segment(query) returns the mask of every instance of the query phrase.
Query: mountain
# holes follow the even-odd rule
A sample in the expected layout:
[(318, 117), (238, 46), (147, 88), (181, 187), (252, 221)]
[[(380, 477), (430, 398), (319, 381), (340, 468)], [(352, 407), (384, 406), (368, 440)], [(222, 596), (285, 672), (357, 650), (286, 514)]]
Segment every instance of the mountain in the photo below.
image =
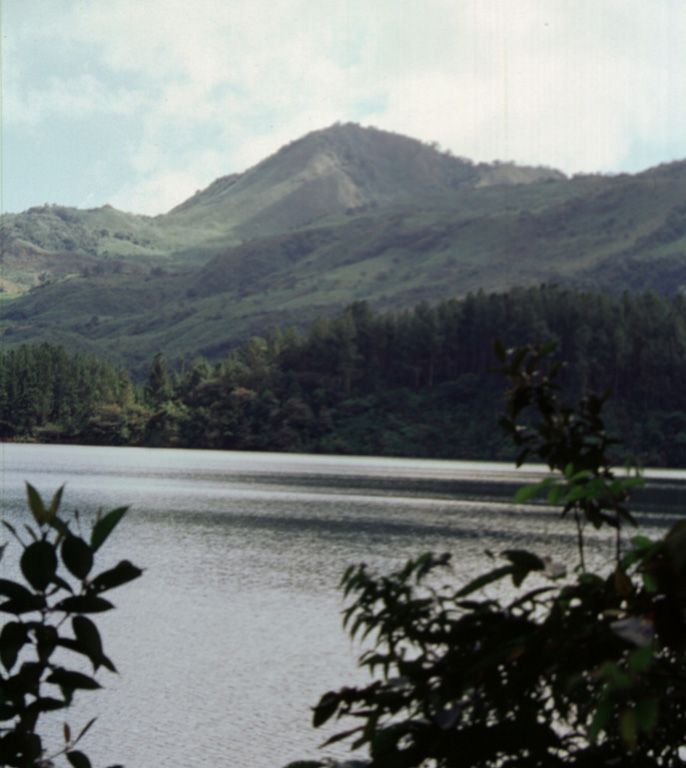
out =
[(256, 237), (306, 226), (326, 216), (435, 193), (508, 183), (523, 184), (565, 177), (560, 172), (548, 169), (535, 169), (510, 166), (513, 181), (504, 172), (504, 166), (476, 165), (467, 160), (453, 157), (417, 140), (384, 131), (347, 124), (312, 133), (290, 144), (245, 173), (221, 178), (186, 202), (171, 211), (166, 220), (173, 223), (223, 220), (227, 227), (245, 237)]
[[(565, 178), (559, 171), (504, 165), (474, 164), (467, 160), (453, 157), (413, 138), (349, 124), (314, 132), (290, 144), (246, 172), (222, 177), (165, 215), (150, 217), (121, 212), (107, 205), (100, 208), (83, 210), (57, 205), (38, 206), (20, 214), (3, 214), (0, 224), (5, 290), (14, 293), (91, 268), (101, 261), (100, 272), (124, 269), (113, 262), (126, 262), (138, 267), (181, 267), (195, 264), (243, 241), (305, 227), (331, 215), (353, 212), (426, 195), (498, 184), (523, 184)], [(29, 252), (41, 258), (30, 261)], [(78, 254), (78, 260), (65, 254)]]
[(336, 125), (298, 139), (244, 173), (222, 177), (165, 215), (150, 217), (124, 213), (107, 206), (86, 211), (54, 205), (3, 216), (0, 222), (4, 345), (46, 340), (100, 353), (137, 369), (161, 349), (170, 358), (217, 357), (251, 335), (264, 334), (270, 326), (306, 325), (318, 314), (333, 314), (354, 300), (365, 299), (379, 309), (397, 309), (475, 291), (552, 282), (619, 292), (649, 287), (671, 294), (686, 289), (686, 162), (676, 162), (634, 175), (568, 177), (553, 169), (523, 167), (508, 163), (476, 164), (401, 135), (350, 124)]

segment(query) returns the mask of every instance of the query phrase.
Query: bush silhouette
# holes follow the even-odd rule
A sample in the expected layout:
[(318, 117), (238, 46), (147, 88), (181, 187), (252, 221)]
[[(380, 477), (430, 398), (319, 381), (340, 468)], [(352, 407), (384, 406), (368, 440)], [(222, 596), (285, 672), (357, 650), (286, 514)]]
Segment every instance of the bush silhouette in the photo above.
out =
[[(557, 382), (562, 363), (550, 361), (554, 347), (520, 347), (509, 351), (495, 343), (500, 373), (508, 377), (507, 410), (500, 423), (520, 449), (518, 465), (530, 456), (546, 463), (551, 471), (543, 482), (519, 490), (515, 501), (529, 502), (542, 493), (577, 530), (578, 563), (569, 570), (525, 550), (505, 550), (500, 564), (464, 585), (445, 585), (449, 555), (425, 554), (388, 576), (371, 572), (364, 564), (348, 568), (341, 583), (347, 603), (343, 618), (350, 633), (372, 643), (359, 662), (371, 672), (372, 682), (363, 687), (346, 687), (325, 693), (313, 711), (315, 728), (336, 717), (350, 724), (323, 745), (343, 741), (368, 752), (368, 758), (344, 762), (313, 760), (289, 764), (289, 768), (354, 765), (372, 768), (497, 768), (551, 768), (555, 766), (678, 766), (686, 762), (686, 664), (686, 521), (678, 523), (659, 541), (635, 535), (626, 543), (623, 529), (636, 524), (626, 505), (632, 492), (643, 481), (637, 473), (615, 473), (609, 452), (615, 441), (607, 436), (601, 412), (608, 393), (587, 397), (572, 407), (564, 402)], [(606, 574), (587, 570), (583, 536), (588, 527), (610, 526), (616, 533), (615, 562)], [(481, 589), (509, 578), (513, 584), (505, 597), (486, 596)], [(526, 590), (524, 582), (537, 581)]]
[(0, 611), (11, 616), (3, 625), (0, 636), (0, 765), (23, 767), (54, 766), (53, 759), (63, 755), (73, 768), (89, 768), (91, 760), (76, 746), (95, 721), (89, 721), (76, 733), (65, 723), (63, 745), (48, 754), (40, 734), (41, 716), (69, 707), (76, 691), (89, 691), (101, 687), (94, 676), (64, 665), (64, 659), (81, 657), (91, 664), (94, 675), (102, 666), (114, 673), (116, 667), (104, 652), (98, 628), (90, 616), (114, 608), (103, 594), (139, 577), (142, 571), (125, 559), (101, 573), (94, 574), (95, 556), (127, 511), (125, 506), (95, 518), (88, 539), (81, 537), (78, 513), (70, 522), (58, 515), (63, 488), (56, 492), (47, 507), (35, 488), (27, 483), (28, 502), (34, 524), (24, 526), (27, 542), (8, 521), (2, 523), (22, 548), (19, 564), (21, 580), (0, 579)]

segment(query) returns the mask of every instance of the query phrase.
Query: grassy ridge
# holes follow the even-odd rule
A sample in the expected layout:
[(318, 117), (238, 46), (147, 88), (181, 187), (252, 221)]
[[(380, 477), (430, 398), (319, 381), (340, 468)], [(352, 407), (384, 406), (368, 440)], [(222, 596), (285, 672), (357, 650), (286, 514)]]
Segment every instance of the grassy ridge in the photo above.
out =
[[(222, 178), (167, 215), (150, 219), (105, 208), (85, 212), (53, 206), (2, 217), (3, 281), (34, 288), (23, 296), (4, 294), (0, 331), (5, 348), (48, 340), (76, 349), (89, 348), (136, 371), (160, 349), (169, 360), (192, 360), (198, 353), (217, 360), (229, 349), (274, 326), (295, 325), (304, 330), (318, 314), (334, 315), (361, 298), (379, 310), (394, 310), (483, 290), (487, 292), (544, 283), (597, 288), (613, 293), (647, 288), (672, 295), (686, 288), (686, 163), (675, 163), (633, 176), (563, 178), (551, 172), (527, 170), (529, 184), (480, 186), (489, 171), (492, 180), (515, 173), (509, 165), (482, 168), (402, 137), (343, 126), (305, 138), (240, 176)], [(337, 195), (316, 197), (310, 185), (322, 176)], [(71, 248), (61, 254), (49, 248)]]

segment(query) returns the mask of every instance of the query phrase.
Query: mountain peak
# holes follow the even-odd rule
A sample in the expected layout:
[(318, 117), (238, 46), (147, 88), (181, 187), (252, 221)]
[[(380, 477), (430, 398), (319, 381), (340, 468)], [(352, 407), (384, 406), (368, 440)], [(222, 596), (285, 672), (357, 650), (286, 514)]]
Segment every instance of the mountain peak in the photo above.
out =
[(305, 225), (329, 215), (341, 213), (370, 204), (381, 204), (412, 196), (498, 184), (523, 184), (564, 177), (560, 172), (548, 169), (532, 169), (507, 165), (508, 173), (499, 167), (481, 164), (440, 151), (436, 145), (398, 134), (352, 123), (338, 124), (314, 131), (290, 143), (243, 173), (220, 178), (168, 214), (171, 219), (209, 218), (222, 220), (228, 228), (246, 236), (282, 231)]

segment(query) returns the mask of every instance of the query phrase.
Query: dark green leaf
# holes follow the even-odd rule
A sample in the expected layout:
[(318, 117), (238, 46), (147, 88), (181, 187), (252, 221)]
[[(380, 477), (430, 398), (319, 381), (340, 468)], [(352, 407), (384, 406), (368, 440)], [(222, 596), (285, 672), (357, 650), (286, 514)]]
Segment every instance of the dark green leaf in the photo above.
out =
[(28, 713), (39, 715), (40, 713), (55, 711), (67, 707), (69, 703), (64, 699), (58, 699), (50, 697), (40, 697), (32, 702), (30, 706), (26, 708)]
[(74, 590), (71, 585), (61, 577), (58, 574), (53, 577), (52, 583), (57, 586), (73, 595)]
[(534, 497), (555, 482), (556, 482), (555, 478), (549, 477), (538, 483), (522, 487), (516, 493), (514, 499), (515, 503), (524, 503)]
[(56, 572), (58, 562), (55, 548), (48, 541), (42, 540), (29, 545), (22, 554), (20, 562), (22, 573), (31, 586), (38, 591), (44, 591), (51, 582)]
[(0, 604), (0, 611), (17, 615), (34, 611), (42, 610), (46, 604), (45, 598), (41, 595), (34, 595), (29, 592), (25, 595), (12, 598)]
[(0, 579), (0, 595), (4, 595), (10, 598), (21, 598), (32, 597), (34, 594), (21, 584), (16, 582), (4, 579)]
[(515, 566), (512, 572), (512, 579), (514, 586), (519, 587), (527, 577), (527, 575), (531, 572), (527, 569), (525, 569)]
[(56, 604), (55, 608), (69, 613), (95, 613), (109, 610), (114, 607), (110, 602), (103, 598), (93, 595), (79, 595), (66, 598)]
[(545, 570), (545, 565), (541, 559), (536, 555), (525, 550), (505, 550), (502, 554), (512, 563), (519, 568), (529, 571), (540, 570)]
[(456, 598), (464, 597), (482, 588), (507, 576), (512, 574), (514, 570), (513, 566), (504, 566), (482, 575), (473, 580), (466, 585), (455, 594)]
[(521, 364), (526, 357), (528, 352), (527, 348), (522, 346), (515, 348), (510, 361), (512, 374), (516, 374)]
[(591, 723), (589, 727), (587, 736), (590, 742), (595, 742), (599, 736), (600, 732), (606, 729), (610, 721), (612, 713), (612, 706), (608, 701), (604, 701), (599, 704), (594, 715)]
[[(570, 483), (576, 483), (581, 480), (589, 479), (592, 475), (591, 470), (582, 470), (575, 473), (568, 478)], [(604, 481), (600, 480), (601, 484)]]
[(62, 559), (67, 569), (77, 578), (82, 580), (86, 578), (92, 567), (93, 563), (93, 553), (89, 545), (81, 538), (74, 535), (69, 535), (63, 541), (61, 549)]
[(46, 663), (57, 645), (58, 635), (56, 628), (48, 624), (39, 624), (34, 630), (36, 641), (36, 648), (39, 659), (42, 663)]
[(24, 526), (31, 539), (37, 542), (39, 538), (36, 532), (27, 524), (24, 525)]
[(686, 532), (686, 520), (680, 520), (674, 524), (668, 533), (666, 537), (668, 539), (675, 537), (679, 537)]
[(552, 505), (557, 505), (564, 494), (564, 490), (565, 490), (563, 486), (558, 485), (551, 488), (548, 494), (548, 502)]
[(40, 680), (44, 670), (44, 666), (36, 662), (23, 662), (19, 668), (19, 672), (10, 679), (22, 689), (22, 692), (29, 692), (37, 696)]
[(94, 679), (84, 674), (77, 672), (68, 670), (61, 668), (56, 668), (46, 680), (48, 683), (52, 683), (58, 685), (63, 688), (72, 689), (84, 689), (93, 690), (101, 687), (99, 683)]
[(91, 537), (91, 547), (93, 552), (96, 552), (102, 545), (127, 511), (129, 507), (120, 507), (108, 513), (93, 526)]
[(622, 738), (628, 751), (632, 752), (636, 749), (637, 739), (638, 723), (636, 713), (633, 707), (625, 707), (619, 715), (619, 727)]
[(646, 733), (651, 734), (654, 730), (657, 724), (658, 709), (657, 702), (654, 698), (640, 700), (636, 706), (636, 714), (639, 727)]
[(64, 488), (63, 484), (56, 492), (53, 496), (49, 509), (46, 512), (46, 518), (47, 522), (52, 523), (59, 508)]
[(647, 591), (651, 593), (656, 593), (658, 590), (658, 585), (656, 580), (651, 574), (647, 573), (641, 573), (641, 579)]
[[(385, 756), (392, 757), (397, 754), (398, 748), (398, 743), (414, 730), (412, 720), (399, 723), (395, 723), (377, 731), (372, 738), (370, 746), (370, 752), (373, 759), (383, 761)], [(365, 739), (361, 739), (360, 742), (364, 743)]]
[(18, 622), (8, 622), (4, 626), (0, 635), (0, 659), (5, 669), (9, 672), (16, 662), (17, 657), (20, 650), (28, 641), (26, 625)]
[(325, 741), (321, 746), (324, 747), (329, 746), (362, 731), (364, 727), (358, 727), (337, 733)]
[(18, 708), (16, 705), (0, 704), (0, 721), (4, 721), (12, 719), (17, 716), (18, 712)]
[(3, 520), (2, 524), (14, 537), (22, 546), (26, 546), (22, 540), (19, 536), (15, 528), (8, 522)]
[(319, 702), (313, 711), (313, 727), (318, 727), (327, 722), (336, 711), (340, 702), (340, 696), (335, 692), (329, 692), (322, 696)]
[(653, 653), (651, 644), (638, 648), (631, 653), (628, 660), (630, 669), (636, 672), (642, 672), (646, 671), (653, 661)]
[(28, 766), (35, 765), (42, 752), (42, 744), (41, 739), (36, 733), (21, 732), (15, 728), (0, 739), (0, 759), (3, 765), (24, 766)]
[(54, 529), (58, 531), (60, 537), (65, 537), (71, 534), (68, 525), (59, 517), (55, 516), (50, 520), (50, 524)]
[(66, 753), (66, 757), (70, 764), (75, 768), (91, 768), (91, 763), (87, 756), (81, 751), (74, 750)]
[(26, 482), (26, 486), (29, 506), (34, 518), (38, 525), (43, 525), (47, 520), (47, 513), (44, 504), (40, 495), (38, 492), (30, 483)]
[(95, 593), (99, 593), (120, 586), (141, 576), (142, 570), (135, 566), (127, 560), (119, 562), (115, 567), (96, 576), (89, 585), (89, 589)]
[(84, 616), (75, 616), (72, 620), (72, 626), (76, 640), (85, 650), (85, 654), (90, 658), (95, 671), (102, 664), (112, 671), (117, 672), (111, 661), (104, 655), (101, 638), (96, 625), (91, 620)]

